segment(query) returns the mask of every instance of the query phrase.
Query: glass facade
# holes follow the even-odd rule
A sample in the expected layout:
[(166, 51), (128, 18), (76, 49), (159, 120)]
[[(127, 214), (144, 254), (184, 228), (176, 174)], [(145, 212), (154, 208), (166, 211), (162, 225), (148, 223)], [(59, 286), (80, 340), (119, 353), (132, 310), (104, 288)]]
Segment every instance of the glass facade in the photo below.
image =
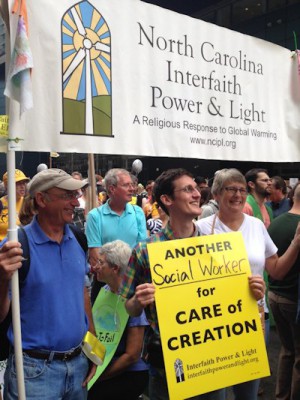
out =
[(295, 35), (300, 46), (300, 4), (299, 0), (239, 0), (228, 2), (220, 2), (209, 8), (201, 10), (192, 16), (249, 35), (263, 39), (287, 48), (291, 50), (295, 50)]

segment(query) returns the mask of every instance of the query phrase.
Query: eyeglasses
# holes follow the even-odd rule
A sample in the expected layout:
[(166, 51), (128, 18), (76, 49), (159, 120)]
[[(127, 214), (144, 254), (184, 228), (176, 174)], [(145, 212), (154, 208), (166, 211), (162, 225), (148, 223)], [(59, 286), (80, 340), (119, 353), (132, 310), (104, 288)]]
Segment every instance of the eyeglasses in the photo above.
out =
[(119, 187), (125, 188), (127, 189), (131, 187), (134, 188), (135, 184), (131, 183), (125, 183), (123, 184), (118, 184), (115, 186), (121, 186)]
[(229, 193), (232, 195), (236, 195), (238, 191), (242, 196), (246, 196), (247, 194), (247, 190), (244, 188), (228, 187), (223, 188)]
[(107, 264), (107, 261), (103, 261), (100, 259), (98, 259), (96, 263), (93, 267), (97, 267), (95, 266), (100, 265), (101, 267), (106, 264)]
[(196, 192), (199, 193), (199, 191), (197, 186), (188, 185), (180, 189), (175, 189), (174, 192), (177, 192), (182, 191), (189, 194)]
[(83, 196), (81, 192), (73, 191), (75, 192), (68, 192), (60, 194), (54, 193), (50, 193), (46, 191), (44, 193), (55, 196), (57, 198), (68, 201), (75, 200), (76, 198), (76, 200)]

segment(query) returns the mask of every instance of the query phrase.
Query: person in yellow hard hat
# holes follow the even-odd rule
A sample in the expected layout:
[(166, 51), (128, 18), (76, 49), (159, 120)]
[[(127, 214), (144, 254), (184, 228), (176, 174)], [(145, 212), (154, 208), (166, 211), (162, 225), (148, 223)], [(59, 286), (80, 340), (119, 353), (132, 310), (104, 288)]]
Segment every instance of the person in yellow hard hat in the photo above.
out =
[[(16, 222), (18, 226), (20, 223), (18, 216), (20, 210), (23, 202), (24, 197), (26, 193), (26, 185), (30, 179), (20, 170), (16, 169), (15, 171), (16, 193)], [(6, 195), (0, 199), (2, 205), (2, 209), (0, 217), (0, 240), (2, 240), (6, 237), (7, 233), (8, 225), (8, 196)], [(7, 190), (8, 177), (7, 171), (3, 176), (3, 182)]]

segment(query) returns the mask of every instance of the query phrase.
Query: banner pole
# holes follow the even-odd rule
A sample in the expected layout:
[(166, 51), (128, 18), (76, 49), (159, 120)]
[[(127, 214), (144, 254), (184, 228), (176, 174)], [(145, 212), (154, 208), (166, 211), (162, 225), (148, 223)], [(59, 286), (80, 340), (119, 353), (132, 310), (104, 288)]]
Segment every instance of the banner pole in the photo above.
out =
[[(20, 309), (19, 284), (19, 276), (17, 270), (13, 275), (11, 280), (12, 300), (11, 304), (12, 308), (12, 318), (14, 337), (14, 350), (16, 362), (16, 366), (18, 390), (18, 400), (26, 400), (23, 365), (22, 342), (21, 332)], [(18, 241), (17, 227), (16, 222), (16, 196), (15, 173), (15, 151), (13, 148), (15, 143), (14, 139), (11, 139), (9, 134), (7, 157), (8, 187), (8, 241)]]
[(89, 185), (87, 189), (89, 194), (88, 199), (87, 212), (96, 207), (97, 207), (96, 196), (96, 185), (95, 172), (94, 155), (95, 154), (91, 153), (89, 154), (88, 155), (88, 175)]
[[(14, 338), (14, 348), (17, 378), (18, 398), (20, 400), (26, 400), (26, 399), (23, 364), (22, 341), (21, 329), (20, 310), (19, 277), (18, 270), (13, 275), (11, 281), (11, 301), (12, 323)], [(18, 241), (16, 218), (16, 192), (15, 173), (16, 163), (15, 152), (19, 147), (19, 139), (14, 137), (9, 126), (8, 128), (7, 151), (7, 166), (8, 184), (7, 188), (8, 200), (8, 227), (7, 236), (9, 241)], [(2, 2), (5, 9), (6, 19), (6, 26), (8, 34), (11, 35), (11, 27), (9, 21), (9, 10), (12, 5), (12, 1), (8, 1)], [(6, 79), (7, 77), (7, 71), (11, 61), (11, 49), (10, 40), (7, 34), (6, 41)], [(9, 110), (11, 103), (7, 101), (6, 104), (6, 110)]]

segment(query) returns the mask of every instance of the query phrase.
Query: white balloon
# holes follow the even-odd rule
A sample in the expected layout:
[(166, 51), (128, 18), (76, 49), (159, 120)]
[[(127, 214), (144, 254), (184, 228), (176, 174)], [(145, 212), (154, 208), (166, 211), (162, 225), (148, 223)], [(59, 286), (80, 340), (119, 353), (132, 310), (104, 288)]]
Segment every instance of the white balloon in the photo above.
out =
[(133, 161), (132, 166), (132, 171), (138, 174), (139, 173), (142, 171), (143, 165), (141, 160), (137, 159)]
[(37, 168), (37, 173), (38, 173), (49, 168), (48, 167), (46, 164), (42, 163), (38, 165)]

